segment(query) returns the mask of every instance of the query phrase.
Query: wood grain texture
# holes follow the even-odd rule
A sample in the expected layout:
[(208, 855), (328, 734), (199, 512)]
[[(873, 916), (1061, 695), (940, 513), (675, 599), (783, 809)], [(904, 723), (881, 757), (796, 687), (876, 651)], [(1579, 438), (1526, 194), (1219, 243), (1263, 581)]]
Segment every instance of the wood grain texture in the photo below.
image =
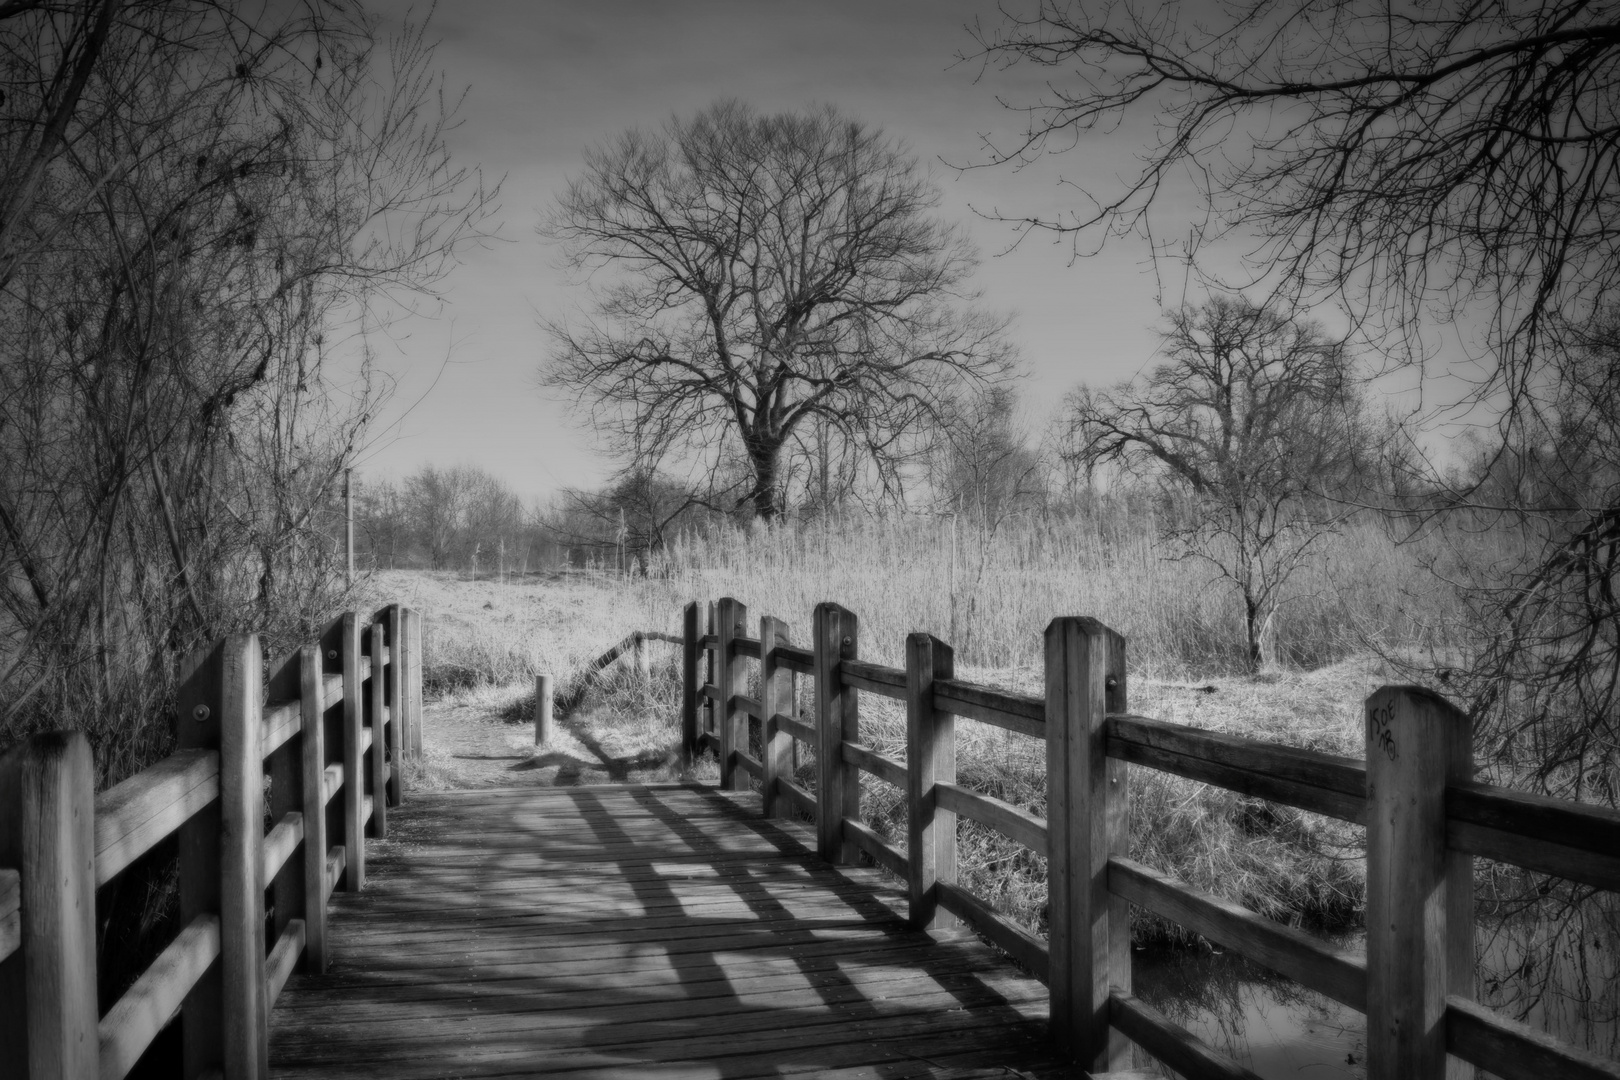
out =
[(1546, 1033), (1507, 1017), (1464, 997), (1454, 996), (1447, 999), (1446, 1022), (1446, 1039), (1449, 1052), (1506, 1080), (1543, 1080), (1553, 1076), (1563, 1080), (1620, 1080), (1620, 1063), (1568, 1046)]
[[(325, 855), (329, 844), (328, 823), (324, 785), (326, 755), (323, 718), (326, 705), (319, 647), (309, 643), (299, 650), (298, 676), (301, 689), (304, 733), (299, 742), (300, 765), (299, 780), (305, 838), (299, 861), (302, 902), (295, 913), (305, 921), (305, 969), (314, 972), (325, 971), (328, 960), (326, 941), (326, 898), (329, 893)], [(387, 668), (391, 676), (399, 670), (398, 664)], [(287, 925), (278, 920), (278, 933)]]
[(850, 658), (842, 666), (841, 676), (845, 684), (864, 691), (904, 701), (906, 692), (906, 679), (904, 670)]
[(223, 1023), (223, 1071), (234, 1080), (258, 1080), (266, 1075), (265, 940), (265, 881), (263, 875), (264, 767), (260, 744), (263, 692), (262, 656), (257, 635), (230, 635), (224, 639), (221, 676), (220, 775), (220, 958)]
[(1180, 1026), (1170, 1021), (1155, 1009), (1126, 992), (1118, 991), (1110, 994), (1110, 1016), (1113, 1023), (1129, 1038), (1188, 1080), (1262, 1080), (1259, 1076), (1216, 1051)]
[[(619, 1077), (934, 1077), (1067, 1075), (1044, 1047), (1045, 991), (967, 933), (957, 930), (932, 938), (904, 925), (904, 895), (873, 869), (835, 869), (814, 857), (815, 835), (806, 825), (758, 816), (753, 794), (687, 787), (539, 790), (470, 799), (424, 795), (396, 814), (392, 826), (400, 843), (373, 852), (373, 879), (363, 894), (335, 896), (330, 975), (293, 974), (271, 1016), (272, 1076), (285, 1079), (528, 1075)], [(542, 872), (509, 865), (515, 850), (536, 856)], [(465, 869), (447, 879), (441, 857)]]
[(1447, 844), (1460, 850), (1612, 890), (1620, 890), (1620, 812), (1607, 807), (1583, 804), (1469, 781), (1450, 785), (1446, 791)]
[(813, 610), (813, 645), (815, 656), (815, 696), (817, 743), (818, 854), (830, 863), (853, 864), (858, 856), (855, 846), (844, 834), (844, 821), (859, 821), (859, 778), (853, 767), (845, 762), (842, 752), (843, 742), (859, 742), (859, 693), (843, 680), (844, 669), (859, 656), (859, 622), (856, 615), (836, 604), (824, 601)]
[(1029, 695), (1016, 694), (953, 679), (939, 681), (935, 691), (937, 708), (987, 724), (1044, 739), (1046, 734), (1043, 699)]
[(20, 945), (21, 937), (20, 902), (20, 873), (14, 869), (0, 869), (0, 963), (4, 962)]
[(1116, 857), (1109, 862), (1109, 889), (1144, 909), (1154, 912), (1322, 994), (1359, 1011), (1366, 1012), (1366, 966), (1365, 959), (1291, 927), (1275, 923), (1235, 903), (1197, 891), (1179, 881), (1132, 860)]
[(0, 760), (0, 865), (18, 871), (21, 950), (0, 964), (0, 1060), (9, 1075), (35, 1080), (92, 1077), (96, 1072), (98, 1051), (96, 970), (95, 869), (93, 842), (93, 769), (89, 744), (83, 732), (51, 732), (31, 737)]
[(1090, 1072), (1127, 1068), (1130, 1048), (1110, 1024), (1110, 992), (1131, 990), (1131, 961), (1127, 902), (1108, 891), (1107, 860), (1128, 853), (1126, 763), (1107, 754), (1107, 721), (1110, 713), (1123, 713), (1127, 701), (1124, 638), (1095, 619), (1066, 617), (1052, 620), (1045, 634), (1048, 814), (1049, 942), (1053, 1041)]
[[(1384, 687), (1368, 697), (1365, 707), (1365, 739), (1367, 751), (1367, 1063), (1369, 1080), (1439, 1080), (1448, 1075), (1446, 1016), (1448, 994), (1471, 995), (1474, 982), (1473, 878), (1471, 856), (1446, 850), (1446, 787), (1471, 780), (1471, 723), (1465, 715), (1429, 690), (1412, 687)], [(1459, 1061), (1454, 1075), (1465, 1075)]]
[(216, 752), (200, 749), (180, 750), (96, 796), (94, 826), (97, 887), (105, 884), (133, 862), (178, 829), (182, 823), (215, 800), (219, 793), (219, 758)]
[(944, 783), (936, 786), (936, 797), (941, 805), (955, 813), (996, 829), (1009, 838), (1044, 856), (1048, 850), (1049, 840), (1047, 822), (998, 798), (969, 790), (952, 783)]
[(374, 622), (366, 630), (369, 676), (366, 682), (366, 716), (368, 745), (367, 788), (373, 799), (374, 805), (368, 835), (382, 840), (387, 837), (388, 737), (389, 717), (386, 699), (385, 665), (382, 659), (386, 657), (385, 628)]
[(690, 601), (683, 607), (681, 670), (681, 752), (680, 767), (683, 773), (691, 769), (698, 751), (697, 741), (699, 729), (698, 713), (701, 687), (699, 661), (701, 650), (700, 644), (699, 607), (697, 601)]
[(720, 641), (715, 682), (720, 694), (716, 709), (717, 730), (720, 740), (720, 785), (730, 790), (748, 790), (749, 775), (739, 769), (737, 755), (748, 748), (748, 714), (739, 704), (739, 698), (745, 698), (748, 686), (747, 669), (736, 643), (745, 635), (746, 606), (730, 596), (719, 599), (716, 608), (716, 625)]
[(1107, 751), (1113, 757), (1357, 823), (1364, 823), (1366, 770), (1359, 760), (1218, 733), (1138, 716), (1109, 716)]
[(907, 765), (877, 752), (862, 744), (854, 742), (844, 742), (839, 749), (844, 762), (871, 774), (892, 785), (904, 790), (908, 784)]
[(794, 737), (782, 727), (782, 722), (797, 714), (796, 681), (794, 672), (780, 664), (781, 651), (790, 642), (787, 622), (771, 616), (762, 616), (760, 620), (761, 662), (760, 671), (762, 775), (762, 809), (765, 816), (773, 818), (791, 816), (791, 805), (780, 797), (780, 781), (794, 776)]
[(996, 944), (1040, 981), (1045, 982), (1049, 979), (1049, 952), (1045, 942), (1025, 928), (995, 909), (981, 898), (953, 883), (943, 883), (939, 886), (940, 904)]
[(185, 998), (220, 954), (220, 922), (215, 915), (203, 915), (184, 928), (99, 1022), (100, 1080), (122, 1080), (162, 1029), (177, 1015)]
[(957, 879), (955, 811), (940, 805), (936, 797), (936, 784), (955, 784), (957, 765), (954, 715), (935, 709), (934, 681), (954, 677), (954, 653), (950, 646), (926, 633), (912, 633), (906, 640), (906, 714), (907, 754), (906, 781), (909, 920), (914, 929), (956, 926), (958, 919), (950, 910), (941, 910), (936, 885), (953, 885)]
[(366, 782), (364, 759), (364, 703), (362, 699), (362, 627), (358, 614), (351, 611), (340, 616), (339, 658), (342, 692), (340, 747), (347, 783), (343, 786), (341, 815), (344, 844), (350, 855), (346, 866), (342, 887), (347, 891), (360, 891), (365, 881), (365, 857), (363, 805)]

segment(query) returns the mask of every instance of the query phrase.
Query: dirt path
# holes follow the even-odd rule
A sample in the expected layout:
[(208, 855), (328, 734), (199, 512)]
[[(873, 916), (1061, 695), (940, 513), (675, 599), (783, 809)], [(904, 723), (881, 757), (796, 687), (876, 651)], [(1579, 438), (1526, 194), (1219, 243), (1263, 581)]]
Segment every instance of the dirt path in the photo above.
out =
[[(573, 712), (557, 719), (553, 737), (545, 748), (534, 746), (532, 723), (505, 719), (488, 707), (450, 702), (430, 703), (423, 710), (424, 765), (420, 785), (424, 790), (527, 786), (574, 786), (588, 784), (667, 781), (676, 777), (679, 768), (672, 748), (647, 738), (646, 726), (593, 693)], [(642, 735), (631, 740), (623, 737), (627, 730)]]

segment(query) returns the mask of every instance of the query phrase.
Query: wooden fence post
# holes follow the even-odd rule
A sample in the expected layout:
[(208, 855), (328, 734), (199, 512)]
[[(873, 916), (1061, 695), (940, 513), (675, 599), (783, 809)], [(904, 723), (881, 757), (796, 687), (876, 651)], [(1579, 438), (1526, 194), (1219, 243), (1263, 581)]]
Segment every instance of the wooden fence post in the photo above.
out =
[(933, 680), (954, 678), (954, 655), (951, 646), (925, 633), (913, 633), (907, 637), (906, 656), (907, 692), (907, 800), (908, 808), (909, 918), (914, 929), (955, 927), (959, 920), (939, 907), (935, 882), (956, 883), (956, 813), (936, 807), (935, 783), (956, 781), (955, 717), (935, 710)]
[(322, 655), (319, 643), (309, 643), (300, 648), (298, 655), (299, 692), (301, 708), (300, 769), (305, 837), (302, 849), (302, 877), (305, 900), (306, 939), (304, 969), (308, 973), (325, 973), (328, 960), (326, 933), (327, 882), (326, 872), (329, 837), (324, 784), (326, 761), (325, 719), (326, 709)]
[(533, 713), (534, 735), (534, 746), (549, 746), (553, 738), (554, 708), (552, 677), (548, 672), (535, 676), (535, 701)]
[(340, 742), (344, 776), (341, 811), (345, 852), (343, 887), (347, 892), (358, 892), (363, 888), (365, 877), (365, 820), (364, 816), (365, 770), (361, 745), (363, 734), (363, 706), (360, 681), (361, 627), (357, 613), (347, 612), (337, 620), (339, 664), (342, 678), (341, 737)]
[(420, 762), (422, 755), (423, 669), (423, 616), (418, 610), (403, 607), (401, 614), (405, 627), (405, 638), (407, 665), (404, 677), (404, 696), (410, 723), (410, 750), (413, 760)]
[(402, 647), (399, 634), (398, 605), (390, 605), (377, 611), (374, 616), (374, 624), (382, 627), (384, 632), (384, 645), (388, 652), (389, 662), (385, 669), (384, 684), (384, 700), (389, 716), (386, 752), (390, 768), (387, 797), (389, 808), (397, 807), (401, 802), (404, 790), (403, 775), (404, 718), (400, 692), (401, 684), (399, 677)]
[(373, 803), (369, 834), (381, 840), (387, 836), (388, 789), (386, 679), (384, 661), (387, 657), (384, 626), (374, 621), (367, 629), (365, 639), (367, 653), (371, 660), (371, 675), (367, 687), (367, 716), (372, 735), (372, 742), (368, 763), (369, 787)]
[(0, 760), (0, 867), (20, 871), (20, 947), (0, 964), (0, 1060), (7, 1075), (23, 1080), (95, 1080), (99, 1072), (93, 823), (94, 791), (90, 747), (82, 732), (54, 732), (35, 736)]
[(1131, 990), (1128, 903), (1108, 892), (1107, 859), (1128, 853), (1128, 799), (1125, 762), (1106, 757), (1106, 713), (1126, 710), (1125, 643), (1123, 637), (1091, 618), (1059, 617), (1049, 624), (1045, 635), (1049, 873), (1050, 1026), (1055, 1045), (1089, 1071), (1102, 1072), (1129, 1067), (1129, 1042), (1109, 1024), (1109, 990)]
[(719, 689), (720, 787), (727, 790), (748, 790), (749, 778), (748, 773), (737, 766), (736, 754), (748, 750), (748, 715), (733, 704), (735, 695), (747, 695), (747, 670), (735, 654), (735, 639), (745, 635), (746, 606), (731, 597), (724, 597), (718, 603), (716, 616), (719, 629), (718, 674), (716, 685)]
[(699, 702), (701, 687), (698, 682), (700, 646), (699, 614), (697, 601), (690, 601), (683, 607), (682, 636), (682, 700), (681, 723), (681, 770), (684, 774), (691, 769), (697, 755)]
[(648, 640), (643, 632), (637, 630), (633, 636), (634, 665), (639, 682), (644, 685), (650, 682), (650, 648)]
[(796, 717), (794, 672), (778, 663), (777, 648), (790, 644), (788, 626), (783, 620), (770, 616), (762, 616), (760, 622), (761, 672), (760, 681), (760, 699), (764, 716), (762, 727), (761, 758), (763, 767), (762, 798), (764, 815), (769, 818), (791, 817), (793, 807), (780, 796), (778, 778), (792, 778), (792, 735), (778, 727), (777, 715)]
[[(717, 717), (714, 700), (705, 694), (700, 701), (705, 711), (702, 731), (712, 733), (718, 741), (719, 735)], [(717, 686), (717, 649), (705, 649), (705, 686)], [(714, 601), (709, 601), (706, 606), (705, 627), (704, 636), (717, 636), (716, 606)]]
[(218, 810), (196, 813), (180, 831), (180, 879), (181, 925), (189, 925), (197, 916), (217, 912), (220, 923), (220, 959), (189, 993), (183, 1006), (184, 1073), (189, 1079), (217, 1070), (234, 1080), (258, 1080), (267, 1074), (267, 1017), (265, 1005), (265, 917), (262, 873), (263, 825), (263, 760), (260, 750), (263, 690), (262, 663), (257, 635), (231, 635), (194, 657), (178, 696), (177, 740), (181, 748), (216, 748), (220, 756)]
[[(1468, 718), (1443, 698), (1421, 687), (1385, 686), (1366, 700), (1367, 830), (1367, 1063), (1369, 1080), (1437, 1080), (1448, 1075), (1445, 1022), (1447, 993), (1472, 998), (1474, 977), (1472, 856), (1446, 850), (1445, 791), (1447, 784), (1472, 779), (1472, 732)], [(1451, 1076), (1473, 1075), (1464, 1062), (1453, 1061)]]
[(843, 741), (859, 741), (858, 691), (842, 682), (841, 661), (858, 658), (858, 618), (835, 603), (823, 602), (815, 607), (813, 624), (815, 667), (818, 791), (817, 847), (819, 856), (830, 863), (854, 864), (859, 858), (855, 845), (846, 838), (842, 824), (845, 817), (859, 820), (859, 778), (855, 768), (842, 760)]

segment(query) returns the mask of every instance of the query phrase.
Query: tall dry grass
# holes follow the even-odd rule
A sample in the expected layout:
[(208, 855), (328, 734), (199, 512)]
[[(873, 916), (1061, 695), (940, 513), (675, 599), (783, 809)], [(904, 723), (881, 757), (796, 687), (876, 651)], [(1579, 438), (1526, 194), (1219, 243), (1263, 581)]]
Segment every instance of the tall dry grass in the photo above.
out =
[[(1000, 524), (915, 516), (851, 517), (798, 526), (738, 527), (681, 536), (655, 561), (648, 576), (572, 575), (526, 596), (510, 589), (428, 630), (428, 676), (450, 691), (519, 702), (536, 670), (573, 670), (632, 629), (677, 630), (683, 603), (732, 595), (748, 605), (751, 620), (768, 613), (788, 620), (795, 641), (807, 641), (813, 605), (831, 599), (860, 615), (862, 657), (898, 666), (907, 633), (925, 630), (954, 645), (960, 677), (1039, 694), (1042, 632), (1059, 615), (1092, 615), (1127, 635), (1133, 711), (1235, 734), (1354, 755), (1361, 754), (1361, 702), (1378, 684), (1402, 677), (1385, 657), (1446, 651), (1462, 611), (1432, 564), (1477, 555), (1428, 544), (1398, 544), (1371, 518), (1327, 539), (1289, 583), (1273, 623), (1276, 662), (1260, 675), (1247, 674), (1244, 627), (1236, 595), (1205, 564), (1159, 542), (1152, 511), (1116, 505), (1110, 512), (1021, 519)], [(1338, 929), (1355, 923), (1364, 901), (1359, 829), (1177, 778), (1132, 768), (1133, 854), (1194, 884), (1288, 922)], [(1025, 924), (1045, 930), (1045, 860), (974, 824), (962, 822), (958, 835), (962, 881)], [(964, 720), (957, 725), (960, 782), (1045, 815), (1044, 751), (1036, 741)], [(862, 740), (893, 757), (904, 759), (904, 717), (897, 703), (863, 694)], [(904, 805), (899, 792), (865, 776), (862, 814), (879, 832), (904, 843)], [(672, 743), (678, 737), (674, 702), (640, 714)], [(1167, 923), (1143, 920), (1136, 927), (1142, 938), (1175, 936)], [(813, 787), (813, 755), (805, 748), (799, 778)], [(814, 706), (807, 680), (801, 680), (801, 709)]]

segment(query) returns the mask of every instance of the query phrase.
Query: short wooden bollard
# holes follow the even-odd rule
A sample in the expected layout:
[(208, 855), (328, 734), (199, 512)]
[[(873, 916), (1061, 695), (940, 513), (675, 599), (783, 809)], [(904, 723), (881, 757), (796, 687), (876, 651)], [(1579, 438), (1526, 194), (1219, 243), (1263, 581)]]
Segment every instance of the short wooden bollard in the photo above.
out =
[(552, 677), (548, 674), (536, 675), (536, 692), (534, 710), (534, 745), (541, 746), (549, 744), (552, 736), (553, 724), (553, 702)]

